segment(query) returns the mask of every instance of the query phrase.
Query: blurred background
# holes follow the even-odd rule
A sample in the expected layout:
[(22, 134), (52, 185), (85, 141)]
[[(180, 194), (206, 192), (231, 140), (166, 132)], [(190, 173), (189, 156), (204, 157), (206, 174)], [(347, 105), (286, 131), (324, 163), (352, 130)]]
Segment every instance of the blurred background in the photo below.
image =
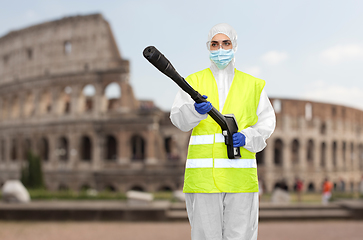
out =
[[(0, 233), (11, 239), (19, 239), (13, 234), (26, 225), (16, 225), (12, 220), (52, 220), (56, 230), (60, 220), (122, 220), (122, 224), (131, 221), (160, 221), (189, 236), (189, 232), (182, 192), (184, 168), (190, 133), (184, 133), (174, 127), (169, 120), (169, 112), (178, 87), (143, 58), (142, 51), (149, 45), (155, 46), (168, 58), (183, 77), (210, 66), (206, 44), (209, 29), (218, 23), (225, 22), (233, 26), (238, 33), (238, 49), (236, 53), (236, 68), (266, 81), (266, 90), (277, 115), (277, 125), (264, 150), (257, 154), (260, 194), (261, 237), (268, 236), (270, 230), (287, 226), (283, 221), (316, 220), (323, 226), (310, 233), (325, 234), (324, 227), (332, 227), (326, 220), (335, 220), (336, 229), (349, 229), (350, 239), (357, 239), (354, 234), (362, 226), (363, 172), (363, 85), (361, 67), (363, 60), (363, 33), (360, 29), (363, 21), (363, 1), (282, 1), (187, 1), (14, 1), (3, 3), (0, 12), (0, 182), (2, 201), (0, 210)], [(135, 207), (149, 209), (149, 215), (132, 212)], [(279, 220), (283, 222), (273, 227), (267, 226), (267, 220)], [(325, 239), (342, 239), (333, 234)], [(141, 239), (130, 234), (126, 239)], [(157, 239), (170, 239), (166, 234)], [(48, 214), (39, 214), (46, 207)], [(282, 239), (279, 231), (275, 239)], [(301, 223), (287, 227), (293, 229)], [(109, 206), (109, 212), (101, 210)]]

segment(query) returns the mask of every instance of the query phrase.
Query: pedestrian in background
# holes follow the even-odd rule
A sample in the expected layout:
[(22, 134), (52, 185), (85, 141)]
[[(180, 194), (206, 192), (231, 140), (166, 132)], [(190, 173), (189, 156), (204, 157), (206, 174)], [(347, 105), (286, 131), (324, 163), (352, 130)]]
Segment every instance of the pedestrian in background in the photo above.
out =
[(324, 181), (323, 185), (322, 202), (323, 205), (327, 205), (332, 194), (331, 191), (332, 193), (333, 184), (326, 178)]

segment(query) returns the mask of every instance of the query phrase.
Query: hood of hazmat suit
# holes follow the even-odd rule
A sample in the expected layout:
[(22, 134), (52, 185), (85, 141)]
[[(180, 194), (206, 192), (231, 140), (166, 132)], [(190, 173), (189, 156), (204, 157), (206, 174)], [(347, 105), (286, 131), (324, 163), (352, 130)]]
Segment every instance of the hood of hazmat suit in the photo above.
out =
[[(211, 59), (211, 64), (210, 68), (213, 74), (216, 81), (218, 87), (219, 97), (219, 109), (221, 113), (228, 93), (234, 77), (235, 61), (234, 56), (230, 63), (223, 69), (219, 69), (215, 63)], [(224, 34), (229, 37), (232, 43), (232, 49), (235, 53), (237, 50), (237, 33), (233, 27), (226, 23), (221, 23), (212, 27), (208, 35), (208, 41), (211, 41), (214, 36), (218, 34)]]

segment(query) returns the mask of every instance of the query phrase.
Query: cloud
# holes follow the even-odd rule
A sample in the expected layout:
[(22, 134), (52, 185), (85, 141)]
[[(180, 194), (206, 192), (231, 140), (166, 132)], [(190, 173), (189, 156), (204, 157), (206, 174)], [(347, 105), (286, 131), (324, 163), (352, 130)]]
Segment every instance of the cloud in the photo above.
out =
[(277, 65), (281, 63), (287, 59), (288, 59), (288, 54), (285, 52), (274, 51), (270, 51), (266, 53), (260, 58), (269, 65)]
[(352, 44), (350, 45), (338, 45), (327, 49), (320, 53), (320, 56), (323, 61), (331, 64), (335, 64), (343, 62), (348, 60), (352, 60), (360, 58), (363, 58), (363, 46), (356, 44)]
[(256, 77), (260, 75), (261, 73), (261, 68), (257, 66), (248, 66), (250, 67), (246, 67), (244, 70), (244, 72), (251, 75)]
[(306, 87), (310, 90), (306, 90), (302, 97), (306, 99), (337, 104), (342, 105), (358, 108), (363, 110), (363, 90), (356, 87), (348, 87), (340, 85), (332, 85), (327, 83), (323, 81), (318, 81)]
[(30, 9), (26, 11), (25, 16), (27, 19), (33, 19), (37, 18), (37, 14), (32, 10)]

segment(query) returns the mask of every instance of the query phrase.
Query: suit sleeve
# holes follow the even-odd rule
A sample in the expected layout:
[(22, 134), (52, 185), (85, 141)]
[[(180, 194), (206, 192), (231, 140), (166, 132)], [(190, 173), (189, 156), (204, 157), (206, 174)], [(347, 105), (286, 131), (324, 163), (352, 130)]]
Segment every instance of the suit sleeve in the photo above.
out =
[(258, 107), (256, 113), (258, 117), (258, 120), (256, 124), (241, 131), (246, 137), (246, 143), (243, 147), (248, 150), (256, 153), (263, 150), (266, 146), (266, 140), (270, 137), (274, 130), (276, 125), (276, 118), (274, 110), (272, 106), (264, 89), (263, 89), (261, 93)]

